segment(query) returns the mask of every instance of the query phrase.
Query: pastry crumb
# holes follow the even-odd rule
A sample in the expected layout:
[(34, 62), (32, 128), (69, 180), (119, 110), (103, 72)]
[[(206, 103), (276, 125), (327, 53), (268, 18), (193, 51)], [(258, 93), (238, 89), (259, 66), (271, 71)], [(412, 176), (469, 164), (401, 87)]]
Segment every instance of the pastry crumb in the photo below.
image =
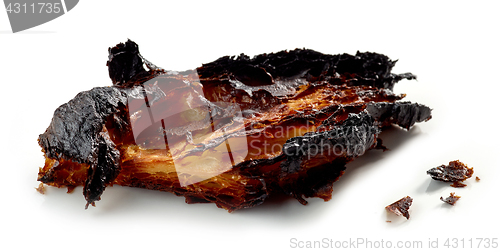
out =
[(442, 197), (440, 198), (442, 201), (451, 205), (455, 205), (455, 204), (461, 197), (462, 196), (458, 196), (453, 192), (449, 194), (451, 195), (445, 199)]
[(410, 216), (408, 211), (410, 206), (411, 206), (413, 200), (411, 197), (407, 196), (403, 198), (387, 206), (386, 205), (386, 210), (387, 210), (396, 214), (397, 215), (402, 215), (407, 219), (409, 219)]
[(427, 171), (427, 174), (431, 176), (432, 179), (447, 182), (453, 182), (452, 187), (464, 187), (468, 185), (460, 183), (471, 177), (474, 172), (473, 167), (470, 168), (465, 164), (457, 160), (454, 161), (450, 161), (448, 165), (442, 165), (431, 169)]
[(35, 187), (36, 191), (40, 193), (41, 194), (45, 194), (46, 190), (46, 189), (43, 183), (40, 183), (38, 187)]

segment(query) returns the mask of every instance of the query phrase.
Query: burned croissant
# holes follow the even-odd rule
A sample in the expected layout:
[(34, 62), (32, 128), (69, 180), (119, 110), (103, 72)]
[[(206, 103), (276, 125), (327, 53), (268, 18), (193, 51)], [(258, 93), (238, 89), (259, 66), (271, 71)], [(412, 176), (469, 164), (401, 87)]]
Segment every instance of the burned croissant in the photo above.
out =
[(185, 197), (187, 203), (210, 202), (229, 211), (260, 205), (270, 194), (285, 193), (306, 204), (304, 197), (318, 197), (328, 201), (331, 197), (332, 185), (344, 172), (346, 164), (370, 149), (383, 147), (378, 136), (383, 128), (394, 123), (408, 130), (414, 123), (430, 120), (432, 110), (421, 104), (399, 101), (405, 96), (392, 93), (394, 84), (403, 79), (415, 79), (413, 74), (392, 74), (391, 70), (395, 63), (382, 54), (370, 53), (327, 55), (304, 49), (259, 55), (252, 58), (242, 54), (236, 57), (224, 57), (193, 70), (178, 72), (161, 69), (144, 59), (139, 53), (137, 44), (129, 40), (109, 49), (108, 69), (113, 86), (96, 88), (79, 93), (74, 99), (56, 109), (51, 124), (38, 140), (45, 157), (45, 166), (39, 170), (38, 180), (48, 185), (72, 188), (83, 185), (83, 193), (88, 205), (98, 200), (108, 185), (130, 186), (171, 192)]

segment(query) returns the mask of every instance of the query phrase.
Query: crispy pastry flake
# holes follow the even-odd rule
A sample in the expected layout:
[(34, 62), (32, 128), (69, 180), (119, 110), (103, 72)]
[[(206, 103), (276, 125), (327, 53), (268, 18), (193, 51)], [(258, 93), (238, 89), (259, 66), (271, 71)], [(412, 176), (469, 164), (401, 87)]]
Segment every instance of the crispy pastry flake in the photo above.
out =
[(442, 201), (451, 205), (455, 205), (455, 204), (461, 197), (462, 196), (458, 196), (453, 192), (449, 194), (451, 195), (445, 199), (442, 197), (439, 198), (442, 200)]
[(447, 182), (453, 182), (452, 187), (465, 187), (467, 184), (460, 183), (471, 177), (474, 172), (472, 167), (470, 168), (466, 165), (458, 160), (454, 161), (450, 161), (448, 165), (442, 165), (431, 169), (427, 171), (427, 174), (431, 176), (431, 178), (437, 180)]
[(411, 205), (413, 200), (411, 197), (407, 196), (403, 198), (387, 206), (386, 205), (386, 210), (387, 210), (394, 213), (399, 216), (402, 215), (407, 219), (409, 219), (410, 216), (408, 211)]
[(45, 194), (46, 193), (46, 189), (43, 183), (40, 183), (38, 187), (35, 187), (35, 190), (41, 194)]

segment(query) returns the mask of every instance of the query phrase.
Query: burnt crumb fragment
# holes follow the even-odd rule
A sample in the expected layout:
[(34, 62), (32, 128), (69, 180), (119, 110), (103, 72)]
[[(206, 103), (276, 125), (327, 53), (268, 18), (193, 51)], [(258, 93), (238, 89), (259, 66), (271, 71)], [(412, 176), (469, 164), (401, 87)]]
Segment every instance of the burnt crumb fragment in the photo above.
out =
[(431, 176), (431, 178), (437, 180), (447, 182), (455, 182), (450, 186), (457, 187), (464, 187), (467, 185), (460, 183), (471, 177), (473, 173), (473, 168), (470, 168), (466, 165), (458, 160), (450, 161), (448, 165), (442, 165), (431, 169), (427, 171), (427, 174)]
[(394, 213), (399, 216), (402, 215), (407, 219), (409, 219), (410, 216), (408, 211), (411, 205), (413, 200), (411, 197), (407, 196), (403, 198), (387, 206), (386, 205), (386, 210), (387, 210)]
[(40, 193), (41, 194), (45, 194), (46, 190), (46, 189), (43, 183), (40, 183), (38, 187), (35, 187), (36, 191)]
[(477, 175), (475, 179), (477, 182), (480, 181), (480, 179)]
[(455, 205), (455, 204), (461, 197), (462, 196), (458, 196), (453, 192), (449, 194), (451, 195), (445, 199), (442, 197), (440, 198), (442, 201), (451, 205)]

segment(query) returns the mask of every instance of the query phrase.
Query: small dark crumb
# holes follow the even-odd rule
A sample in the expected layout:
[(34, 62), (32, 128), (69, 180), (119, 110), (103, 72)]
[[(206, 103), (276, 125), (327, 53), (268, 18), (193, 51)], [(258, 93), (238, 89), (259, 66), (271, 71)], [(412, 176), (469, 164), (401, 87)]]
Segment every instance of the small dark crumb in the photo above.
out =
[(476, 181), (480, 181), (480, 179), (477, 175), (475, 179)]
[(387, 220), (385, 221), (389, 223), (393, 221)]
[(394, 213), (399, 216), (399, 215), (403, 215), (407, 219), (409, 219), (410, 216), (408, 211), (410, 206), (411, 206), (413, 200), (411, 197), (407, 196), (403, 198), (387, 206), (386, 205), (386, 210), (387, 210)]
[(447, 203), (451, 205), (455, 205), (456, 201), (462, 197), (460, 196), (456, 196), (454, 192), (450, 193), (450, 196), (445, 199), (443, 199), (443, 197), (440, 198), (442, 201)]
[(431, 169), (427, 171), (427, 174), (431, 176), (431, 178), (437, 180), (447, 182), (455, 182), (450, 186), (457, 187), (463, 187), (467, 185), (459, 183), (471, 177), (473, 173), (473, 168), (469, 168), (464, 164), (458, 160), (450, 161), (448, 165), (442, 165)]
[(46, 190), (46, 188), (45, 188), (43, 183), (40, 183), (38, 187), (35, 187), (36, 191), (37, 191), (41, 194), (45, 194)]

